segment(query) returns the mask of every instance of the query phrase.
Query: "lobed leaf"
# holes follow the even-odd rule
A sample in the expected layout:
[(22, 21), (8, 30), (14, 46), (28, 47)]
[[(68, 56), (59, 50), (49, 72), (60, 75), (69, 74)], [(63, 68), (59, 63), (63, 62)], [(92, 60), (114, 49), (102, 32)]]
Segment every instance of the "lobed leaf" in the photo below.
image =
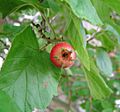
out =
[(44, 109), (48, 106), (51, 101), (53, 96), (56, 95), (57, 95), (57, 89), (59, 77), (60, 70), (54, 66), (51, 62), (49, 58), (49, 54), (48, 53), (43, 51), (39, 51), (39, 48), (37, 40), (35, 36), (35, 35), (30, 27), (26, 27), (20, 34), (16, 36), (14, 42), (13, 40), (12, 46), (8, 55), (1, 70), (0, 75), (0, 90), (2, 90), (6, 92), (15, 102), (21, 110), (23, 112), (27, 112), (32, 111), (35, 107), (37, 108)]

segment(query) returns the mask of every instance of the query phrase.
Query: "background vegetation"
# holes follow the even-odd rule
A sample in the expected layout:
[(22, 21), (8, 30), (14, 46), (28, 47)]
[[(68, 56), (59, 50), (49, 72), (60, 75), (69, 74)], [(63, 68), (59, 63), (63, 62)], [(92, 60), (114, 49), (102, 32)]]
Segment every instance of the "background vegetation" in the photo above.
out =
[[(120, 112), (120, 43), (120, 0), (0, 0), (0, 57), (1, 63), (3, 62), (0, 73), (0, 112), (69, 112)], [(77, 54), (77, 58), (73, 67), (66, 69), (61, 69), (54, 66), (51, 62), (49, 56), (50, 50), (57, 42), (65, 41), (71, 44), (74, 48)]]

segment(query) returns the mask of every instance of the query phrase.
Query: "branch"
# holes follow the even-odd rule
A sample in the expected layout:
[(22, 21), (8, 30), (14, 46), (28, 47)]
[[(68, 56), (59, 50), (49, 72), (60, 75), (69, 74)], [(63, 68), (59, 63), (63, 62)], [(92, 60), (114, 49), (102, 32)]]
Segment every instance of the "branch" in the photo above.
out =
[(0, 42), (4, 45), (6, 49), (9, 49), (9, 45), (7, 45), (4, 41), (0, 39)]
[(51, 30), (56, 40), (56, 34), (52, 26), (49, 22), (47, 18), (46, 18), (42, 12), (41, 13), (41, 14), (43, 18), (47, 23)]
[(92, 112), (92, 97), (91, 95), (89, 99), (90, 103), (90, 112)]
[(94, 39), (96, 34), (98, 36), (99, 36), (105, 33), (107, 31), (103, 30), (100, 30), (102, 31), (97, 31), (94, 33), (92, 35), (88, 40), (87, 38), (87, 42), (88, 42)]
[(42, 29), (39, 24), (34, 24), (36, 23), (32, 22), (32, 25), (36, 27), (37, 28), (39, 28), (39, 31), (37, 32), (41, 33), (41, 38), (45, 39), (48, 43), (48, 44), (53, 43), (59, 42), (63, 40), (63, 37), (62, 37), (59, 39), (53, 38), (55, 39), (50, 39), (50, 36), (48, 39), (42, 31), (43, 29), (44, 31), (44, 28)]

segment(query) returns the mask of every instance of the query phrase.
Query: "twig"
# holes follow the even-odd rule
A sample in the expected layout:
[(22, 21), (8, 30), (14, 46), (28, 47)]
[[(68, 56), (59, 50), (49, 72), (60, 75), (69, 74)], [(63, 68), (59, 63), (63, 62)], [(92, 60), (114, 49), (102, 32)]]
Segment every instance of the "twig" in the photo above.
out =
[(0, 56), (4, 61), (5, 59), (6, 58), (0, 55)]
[(68, 107), (69, 105), (68, 112), (71, 108), (71, 105), (72, 101), (71, 96), (72, 98), (72, 92), (71, 87), (74, 81), (70, 79), (72, 78), (70, 77), (68, 77), (68, 86), (70, 89), (68, 93)]
[(94, 39), (95, 37), (90, 36), (92, 37), (88, 39), (87, 42), (88, 42)]
[(72, 94), (72, 90), (70, 88), (68, 95), (68, 108), (69, 106), (68, 110), (69, 112), (71, 105), (72, 101), (71, 100)]
[(92, 112), (92, 97), (91, 95), (89, 99), (90, 101), (90, 112)]
[(40, 48), (40, 50), (44, 50), (50, 43), (48, 41), (48, 43), (44, 45), (44, 46)]
[(0, 25), (1, 25), (6, 21), (4, 19), (0, 19)]
[(87, 41), (88, 42), (95, 38), (95, 35), (101, 32), (97, 30), (100, 28), (98, 26), (96, 32), (95, 31), (92, 35)]
[(0, 39), (0, 42), (4, 45), (6, 49), (9, 49), (9, 47), (4, 41)]
[[(47, 38), (43, 32), (42, 31), (42, 27), (41, 29), (40, 25), (36, 24), (35, 25), (32, 21), (32, 25), (36, 27), (36, 28), (40, 28), (39, 31), (40, 34), (41, 32), (41, 38), (45, 39), (49, 44), (51, 43), (55, 43), (63, 40), (63, 37), (59, 39), (53, 39)], [(43, 29), (44, 29), (44, 28), (43, 27)]]
[(44, 20), (46, 21), (50, 28), (53, 33), (53, 34), (56, 40), (56, 34), (52, 26), (49, 22), (47, 18), (46, 18), (42, 12), (41, 13), (41, 14)]
[(51, 30), (54, 36), (54, 40), (55, 40), (57, 41), (52, 41), (54, 42), (58, 41), (56, 42), (63, 40), (63, 36), (61, 39), (56, 39), (56, 34), (52, 26), (49, 22), (48, 20), (44, 15), (41, 10), (41, 7), (40, 6), (36, 4), (37, 5), (33, 5), (31, 4), (33, 7), (40, 11), (40, 13), (43, 18), (47, 23)]

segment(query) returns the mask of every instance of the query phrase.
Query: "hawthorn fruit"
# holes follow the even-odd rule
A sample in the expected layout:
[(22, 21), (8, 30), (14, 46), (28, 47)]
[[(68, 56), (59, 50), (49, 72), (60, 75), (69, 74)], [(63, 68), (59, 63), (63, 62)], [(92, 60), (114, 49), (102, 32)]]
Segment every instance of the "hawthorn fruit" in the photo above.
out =
[(62, 42), (58, 43), (54, 46), (53, 47), (50, 53), (50, 59), (54, 65), (60, 68), (67, 68), (72, 66), (73, 65), (76, 58), (76, 54), (74, 50), (71, 45), (66, 42)]

